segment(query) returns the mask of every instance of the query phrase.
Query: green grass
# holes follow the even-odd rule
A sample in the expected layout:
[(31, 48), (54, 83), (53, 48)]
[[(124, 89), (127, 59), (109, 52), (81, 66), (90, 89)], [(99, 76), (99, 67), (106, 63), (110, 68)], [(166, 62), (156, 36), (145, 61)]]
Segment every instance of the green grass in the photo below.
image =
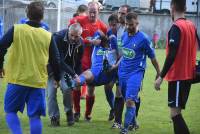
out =
[[(155, 72), (148, 59), (148, 67), (145, 76), (144, 80), (143, 89), (141, 93), (142, 102), (141, 107), (139, 114), (138, 120), (140, 125), (140, 129), (135, 134), (173, 134), (173, 129), (172, 124), (169, 117), (169, 110), (167, 106), (167, 86), (165, 81), (162, 85), (161, 90), (162, 91), (156, 92), (153, 87), (155, 76)], [(96, 87), (96, 99), (93, 110), (92, 119), (90, 123), (83, 121), (83, 116), (81, 116), (81, 122), (77, 123), (72, 127), (67, 127), (66, 122), (66, 118), (64, 112), (62, 102), (62, 96), (60, 90), (58, 95), (61, 114), (61, 126), (56, 128), (49, 127), (50, 122), (49, 121), (48, 116), (42, 118), (44, 126), (43, 131), (44, 134), (79, 134), (77, 133), (86, 134), (106, 134), (119, 133), (119, 130), (112, 130), (110, 129), (112, 122), (107, 121), (109, 109), (104, 93), (103, 87)], [(184, 116), (192, 134), (200, 134), (200, 104), (199, 106), (200, 98), (200, 88), (198, 84), (192, 86), (192, 88), (186, 109), (183, 113)], [(5, 122), (5, 115), (3, 109), (3, 102), (5, 90), (5, 85), (4, 83), (0, 91), (0, 134), (5, 134), (9, 133), (8, 129)], [(19, 113), (24, 134), (29, 134), (29, 128), (28, 119), (26, 115), (26, 109), (24, 114)], [(160, 66), (162, 66), (165, 56), (164, 50), (156, 50), (157, 58), (160, 63)], [(85, 100), (81, 100), (81, 107), (82, 115), (84, 115), (85, 105)]]

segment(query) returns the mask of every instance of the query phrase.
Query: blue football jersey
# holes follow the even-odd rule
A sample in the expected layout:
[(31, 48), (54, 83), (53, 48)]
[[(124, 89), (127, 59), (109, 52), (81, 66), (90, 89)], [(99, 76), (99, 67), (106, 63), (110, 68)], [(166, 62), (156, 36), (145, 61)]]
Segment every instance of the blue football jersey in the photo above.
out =
[[(103, 62), (104, 58), (107, 58), (109, 62), (110, 65), (112, 65), (116, 63), (117, 59), (117, 41), (116, 36), (111, 36), (109, 39), (109, 48), (103, 48), (101, 44), (99, 45), (95, 45), (93, 49), (92, 56), (92, 68), (97, 68), (102, 69), (103, 65)], [(100, 37), (100, 33), (98, 32), (97, 31), (94, 35), (93, 39), (99, 39)]]
[(150, 41), (147, 35), (142, 32), (138, 31), (135, 35), (130, 36), (129, 37), (128, 32), (125, 32), (122, 37), (122, 59), (120, 63), (118, 72), (120, 77), (126, 77), (130, 75), (132, 73), (136, 72), (140, 70), (144, 70), (146, 67), (146, 59), (147, 55), (151, 59), (155, 57), (155, 54)]

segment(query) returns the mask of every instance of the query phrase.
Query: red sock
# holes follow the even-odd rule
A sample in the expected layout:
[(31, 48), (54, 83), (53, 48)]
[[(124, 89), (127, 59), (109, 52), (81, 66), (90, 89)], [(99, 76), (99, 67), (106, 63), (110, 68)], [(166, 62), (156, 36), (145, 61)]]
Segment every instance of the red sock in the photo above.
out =
[(79, 90), (73, 90), (73, 95), (74, 109), (75, 113), (80, 113), (80, 99), (81, 91)]
[(86, 95), (86, 109), (85, 116), (87, 117), (91, 115), (92, 110), (95, 99), (95, 96), (90, 96)]
[(81, 93), (81, 97), (85, 98), (87, 93), (87, 87), (85, 83), (82, 87)]

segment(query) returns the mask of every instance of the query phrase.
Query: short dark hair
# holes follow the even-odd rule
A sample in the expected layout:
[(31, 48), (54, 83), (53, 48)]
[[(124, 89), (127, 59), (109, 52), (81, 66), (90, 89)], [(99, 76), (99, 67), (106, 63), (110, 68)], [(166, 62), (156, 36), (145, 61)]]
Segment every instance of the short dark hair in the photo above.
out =
[(82, 13), (88, 11), (88, 6), (87, 6), (83, 4), (82, 4), (80, 5), (79, 5), (76, 12), (78, 13)]
[(114, 21), (118, 22), (118, 15), (115, 13), (111, 14), (108, 18), (108, 22), (110, 22)]
[(135, 12), (131, 12), (127, 14), (126, 19), (126, 20), (130, 20), (134, 19), (137, 20), (138, 16)]
[(132, 10), (130, 6), (125, 4), (126, 5), (122, 5), (119, 7), (125, 8), (123, 7), (127, 8), (127, 13), (131, 12)]
[(186, 6), (186, 0), (171, 0), (171, 5), (173, 5), (176, 11), (181, 12), (185, 12)]
[(109, 40), (107, 36), (103, 35), (102, 34), (100, 38), (102, 47), (108, 47)]
[(79, 16), (79, 14), (77, 12), (73, 14), (73, 17)]
[(27, 15), (27, 17), (30, 19), (28, 20), (38, 21), (38, 22), (42, 20), (43, 19), (44, 11), (44, 7), (42, 3), (38, 1), (36, 2), (31, 2), (27, 7), (27, 11), (26, 9)]

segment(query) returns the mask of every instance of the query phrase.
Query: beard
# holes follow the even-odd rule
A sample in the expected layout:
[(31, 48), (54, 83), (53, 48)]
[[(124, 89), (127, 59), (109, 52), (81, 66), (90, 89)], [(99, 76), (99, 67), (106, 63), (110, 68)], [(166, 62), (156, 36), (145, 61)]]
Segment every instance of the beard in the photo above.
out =
[(130, 35), (134, 35), (136, 32), (136, 28), (132, 29), (127, 29), (127, 30), (129, 34)]
[(125, 18), (121, 17), (119, 17), (119, 22), (122, 24), (126, 23), (125, 22)]

